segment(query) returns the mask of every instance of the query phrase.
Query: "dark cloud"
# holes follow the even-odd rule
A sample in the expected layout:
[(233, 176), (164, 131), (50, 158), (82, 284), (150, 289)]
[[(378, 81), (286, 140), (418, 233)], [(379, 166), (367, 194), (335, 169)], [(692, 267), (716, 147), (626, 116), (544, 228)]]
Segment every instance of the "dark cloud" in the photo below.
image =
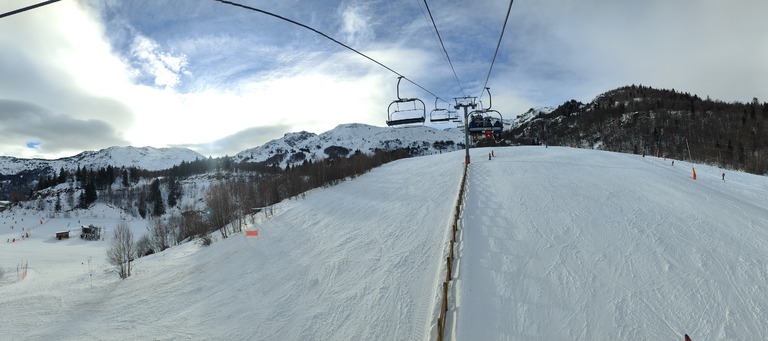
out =
[(291, 131), (291, 126), (287, 125), (273, 125), (269, 126), (264, 126), (247, 128), (236, 133), (217, 140), (205, 143), (193, 144), (186, 144), (170, 145), (173, 147), (179, 147), (192, 149), (204, 155), (219, 156), (227, 155), (231, 156), (247, 149), (259, 146), (273, 139), (281, 137), (287, 132)]
[(3, 142), (4, 148), (21, 147), (25, 146), (36, 149), (38, 153), (45, 155), (59, 154), (67, 152), (76, 153), (86, 150), (97, 149), (118, 145), (129, 145), (113, 127), (104, 121), (92, 119), (82, 120), (58, 114), (38, 105), (24, 101), (0, 99), (0, 136), (3, 136)]
[[(66, 153), (77, 153), (81, 150), (129, 144), (121, 136), (122, 132), (130, 128), (134, 121), (134, 115), (129, 107), (111, 94), (105, 95), (113, 87), (110, 83), (119, 72), (103, 72), (112, 65), (104, 56), (109, 52), (98, 44), (98, 26), (84, 10), (72, 15), (72, 9), (83, 10), (76, 3), (63, 2), (0, 20), (0, 31), (14, 33), (0, 35), (0, 97), (0, 149), (4, 154), (11, 153), (16, 156), (59, 157)], [(21, 6), (22, 2), (16, 1), (12, 6)], [(29, 142), (37, 148), (26, 147)]]

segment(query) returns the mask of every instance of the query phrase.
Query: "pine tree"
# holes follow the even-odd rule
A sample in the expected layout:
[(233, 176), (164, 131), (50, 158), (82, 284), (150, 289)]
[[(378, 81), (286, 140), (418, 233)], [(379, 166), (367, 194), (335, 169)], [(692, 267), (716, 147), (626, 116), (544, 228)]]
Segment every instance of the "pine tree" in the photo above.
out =
[(138, 212), (142, 219), (146, 218), (147, 211), (146, 210), (146, 204), (145, 193), (142, 191), (139, 195), (138, 207)]
[(96, 189), (96, 183), (95, 176), (90, 176), (86, 184), (85, 189), (86, 198), (89, 205), (97, 200), (98, 196)]
[(85, 209), (89, 208), (88, 207), (85, 191), (82, 191), (79, 196), (78, 203), (78, 208)]
[(181, 189), (181, 185), (177, 177), (170, 177), (168, 184), (168, 207), (175, 207), (182, 194)]
[(153, 204), (153, 208), (152, 215), (156, 217), (160, 216), (165, 213), (165, 207), (163, 201), (162, 194), (160, 188), (159, 179), (154, 179), (150, 187), (150, 197)]
[(75, 172), (75, 178), (76, 186), (80, 186), (83, 180), (83, 171), (80, 167), (79, 164)]
[(65, 183), (67, 179), (68, 176), (68, 172), (62, 167), (61, 167), (59, 175), (57, 182), (59, 184)]
[(89, 176), (84, 186), (84, 190), (81, 193), (79, 199), (79, 207), (86, 210), (89, 206), (91, 204), (97, 200), (98, 196), (96, 189), (94, 176)]
[(122, 181), (122, 186), (126, 188), (129, 187), (130, 184), (128, 178), (128, 171), (124, 169), (123, 168)]

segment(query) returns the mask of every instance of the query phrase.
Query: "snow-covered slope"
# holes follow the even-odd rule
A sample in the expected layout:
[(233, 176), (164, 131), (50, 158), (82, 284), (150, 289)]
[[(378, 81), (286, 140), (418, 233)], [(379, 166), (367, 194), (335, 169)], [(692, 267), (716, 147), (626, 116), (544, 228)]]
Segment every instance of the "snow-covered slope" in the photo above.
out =
[[(150, 339), (301, 340), (390, 340), (427, 339), (432, 331), (439, 301), (436, 290), (451, 219), (450, 212), (459, 194), (458, 182), (464, 167), (456, 155), (447, 153), (387, 164), (359, 177), (324, 190), (316, 190), (300, 200), (289, 200), (275, 207), (275, 215), (257, 225), (260, 237), (237, 235), (203, 248), (192, 242), (135, 261), (133, 276), (120, 281), (113, 268), (105, 263), (105, 248), (109, 241), (53, 240), (53, 232), (92, 223), (113, 229), (120, 213), (98, 205), (88, 217), (47, 219), (5, 212), (0, 238), (19, 237), (21, 227), (32, 228), (30, 239), (12, 243), (0, 242), (0, 264), (6, 271), (6, 281), (0, 280), (0, 306), (7, 315), (0, 327), (0, 338), (76, 340), (91, 339)], [(20, 260), (29, 261), (29, 277), (15, 284), (15, 267)], [(146, 221), (132, 221), (135, 236), (145, 233)], [(422, 171), (435, 163), (443, 166), (428, 173)], [(92, 256), (93, 278), (87, 263)]]
[(765, 313), (768, 309), (768, 178), (696, 165), (697, 181), (689, 163), (634, 155), (569, 148), (524, 147), (495, 150), (496, 158), (471, 165), (465, 218), (459, 246), (461, 253), (453, 294), (459, 299), (449, 315), (456, 317), (452, 336), (457, 340), (681, 340), (686, 332), (696, 340), (740, 340), (767, 339), (768, 331)]
[[(691, 180), (691, 164), (640, 156), (571, 148), (515, 147), (494, 149), (495, 159), (488, 160), (489, 149), (473, 149), (450, 298), (448, 337), (460, 340), (519, 340), (680, 340), (685, 332), (697, 340), (747, 340), (768, 338), (764, 312), (768, 309), (768, 201), (768, 178), (728, 170), (723, 183), (720, 169), (696, 165), (698, 180)], [(325, 339), (433, 340), (448, 236), (462, 170), (463, 151), (396, 161), (339, 185), (313, 191), (303, 199), (285, 201), (276, 207), (274, 217), (257, 219), (258, 238), (237, 235), (203, 248), (192, 242), (135, 261), (132, 277), (122, 281), (106, 262), (106, 242), (54, 241), (52, 233), (71, 225), (95, 223), (112, 230), (121, 213), (101, 206), (77, 217), (44, 218), (18, 211), (0, 212), (0, 240), (19, 236), (18, 227), (32, 228), (30, 238), (16, 243), (0, 242), (0, 264), (6, 275), (0, 279), (0, 305), (4, 314), (0, 330), (3, 339), (281, 339), (288, 340)], [(16, 282), (16, 266), (24, 260), (30, 265), (27, 278)], [(146, 220), (131, 221), (136, 237), (145, 233)]]
[(183, 148), (123, 147), (116, 146), (96, 151), (86, 151), (74, 156), (51, 160), (43, 159), (21, 159), (13, 157), (0, 156), (0, 174), (15, 174), (27, 170), (49, 169), (58, 171), (59, 169), (74, 170), (79, 166), (94, 169), (110, 166), (117, 167), (135, 167), (148, 170), (160, 170), (170, 168), (184, 161), (190, 162), (198, 158), (204, 158), (204, 156), (189, 149)]
[(342, 124), (333, 129), (319, 135), (307, 132), (289, 133), (279, 139), (272, 140), (261, 146), (243, 151), (234, 156), (233, 160), (237, 162), (268, 162), (285, 167), (289, 164), (299, 164), (305, 161), (327, 158), (341, 152), (343, 157), (345, 151), (351, 154), (358, 150), (364, 153), (371, 153), (376, 149), (390, 150), (409, 147), (417, 150), (417, 154), (429, 154), (459, 149), (458, 144), (464, 141), (463, 131), (459, 129), (453, 129), (441, 130), (425, 126), (396, 128), (371, 126), (363, 124)]

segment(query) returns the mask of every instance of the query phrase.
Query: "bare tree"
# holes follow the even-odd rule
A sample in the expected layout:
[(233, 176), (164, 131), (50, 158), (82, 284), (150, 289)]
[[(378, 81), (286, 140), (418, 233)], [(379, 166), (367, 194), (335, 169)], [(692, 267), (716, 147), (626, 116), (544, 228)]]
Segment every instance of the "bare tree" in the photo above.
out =
[(252, 200), (248, 197), (251, 192), (249, 190), (249, 183), (242, 177), (240, 177), (232, 181), (230, 185), (232, 189), (231, 193), (233, 193), (236, 201), (235, 203), (236, 207), (236, 224), (233, 232), (237, 233), (241, 232), (246, 222), (246, 218), (250, 212), (252, 207), (250, 204)]
[(152, 249), (157, 252), (161, 252), (170, 247), (175, 240), (174, 235), (173, 237), (174, 232), (170, 225), (159, 218), (155, 218), (150, 220), (149, 224), (147, 226), (151, 243)]
[(229, 194), (226, 184), (222, 183), (217, 183), (211, 187), (206, 198), (207, 209), (206, 213), (207, 219), (213, 228), (219, 230), (223, 238), (228, 238), (228, 233), (226, 227), (234, 219), (235, 215), (236, 206)]
[(189, 238), (196, 237), (202, 237), (209, 233), (207, 226), (203, 220), (203, 216), (201, 212), (196, 211), (192, 205), (187, 204), (182, 208), (182, 212), (180, 216), (173, 215), (169, 220), (169, 225), (178, 227), (177, 234), (177, 243)]
[(132, 261), (135, 251), (135, 244), (128, 223), (122, 220), (115, 228), (113, 240), (107, 250), (107, 254), (110, 264), (118, 267), (120, 277), (124, 279), (130, 276), (131, 272), (130, 262)]

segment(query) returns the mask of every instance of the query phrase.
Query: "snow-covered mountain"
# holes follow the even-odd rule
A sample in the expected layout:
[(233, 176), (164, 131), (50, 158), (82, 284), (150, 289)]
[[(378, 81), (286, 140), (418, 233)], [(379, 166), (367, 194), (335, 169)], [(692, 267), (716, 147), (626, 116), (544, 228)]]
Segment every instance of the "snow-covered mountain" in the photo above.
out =
[(118, 167), (134, 167), (153, 171), (167, 169), (179, 164), (183, 161), (189, 162), (199, 158), (204, 158), (203, 155), (186, 148), (165, 148), (143, 147), (119, 147), (115, 146), (96, 151), (86, 151), (73, 156), (53, 160), (41, 159), (23, 159), (5, 156), (0, 156), (0, 174), (17, 174), (24, 171), (49, 169), (57, 171), (62, 168), (66, 170), (73, 170), (78, 167), (95, 169), (109, 166)]
[(523, 125), (528, 123), (545, 115), (551, 114), (556, 108), (546, 106), (548, 107), (539, 107), (531, 108), (523, 114), (519, 115), (510, 123), (505, 121), (505, 125), (509, 127), (507, 130), (512, 130)]
[(354, 124), (342, 124), (331, 130), (318, 135), (310, 132), (287, 133), (281, 138), (270, 141), (261, 146), (240, 152), (233, 157), (234, 162), (267, 162), (285, 167), (289, 164), (299, 164), (305, 161), (345, 156), (358, 150), (364, 153), (373, 153), (376, 149), (389, 150), (400, 148), (411, 148), (412, 154), (417, 155), (434, 154), (442, 151), (452, 151), (463, 147), (464, 138), (463, 131), (457, 128), (442, 130), (424, 126), (399, 128), (379, 127), (356, 123)]

